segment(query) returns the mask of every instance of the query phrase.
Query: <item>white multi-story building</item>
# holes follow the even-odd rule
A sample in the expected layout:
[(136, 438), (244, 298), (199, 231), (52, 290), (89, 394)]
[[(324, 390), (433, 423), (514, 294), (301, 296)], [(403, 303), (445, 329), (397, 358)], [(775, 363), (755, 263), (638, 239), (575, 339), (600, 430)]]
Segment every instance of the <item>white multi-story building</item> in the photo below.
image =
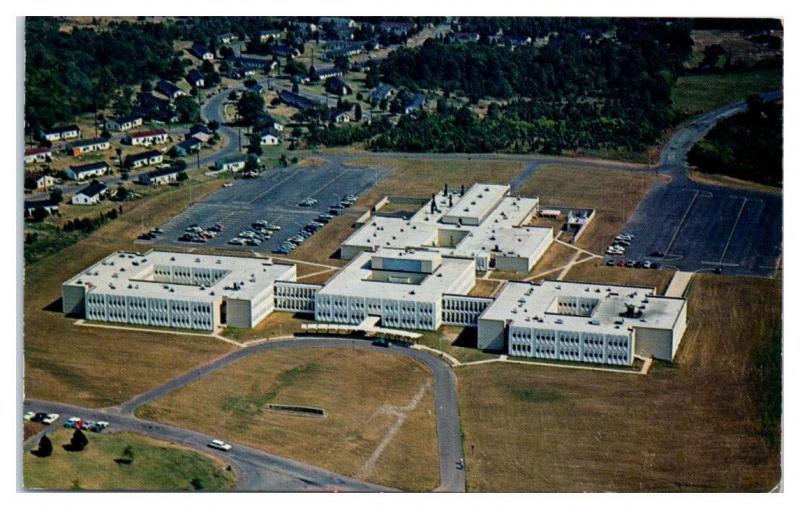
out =
[(341, 254), (344, 259), (351, 259), (363, 251), (374, 251), (380, 247), (433, 249), (446, 255), (474, 258), (479, 271), (488, 269), (528, 273), (553, 241), (552, 228), (524, 226), (538, 210), (539, 199), (509, 196), (510, 187), (506, 185), (475, 184), (466, 192), (445, 191), (434, 196), (409, 219), (376, 216), (342, 243)]
[(444, 294), (467, 294), (475, 283), (475, 263), (473, 259), (444, 256), (434, 251), (382, 248), (374, 253), (361, 253), (316, 293), (314, 310), (316, 321), (344, 324), (359, 324), (369, 317), (379, 317), (383, 326), (412, 329), (437, 330), (442, 323), (443, 299)]
[(65, 314), (100, 321), (188, 329), (212, 330), (221, 325), (246, 328), (254, 327), (274, 310), (274, 284), (276, 280), (293, 281), (297, 278), (295, 265), (273, 264), (271, 259), (204, 255), (158, 251), (142, 253), (115, 252), (62, 284), (63, 309)]
[(621, 365), (631, 365), (635, 355), (652, 356), (659, 359), (672, 360), (679, 345), (686, 327), (686, 299), (656, 296), (655, 288), (650, 288), (558, 281), (546, 281), (540, 284), (517, 282), (509, 282), (478, 319), (478, 349), (506, 350), (510, 355), (543, 359)]

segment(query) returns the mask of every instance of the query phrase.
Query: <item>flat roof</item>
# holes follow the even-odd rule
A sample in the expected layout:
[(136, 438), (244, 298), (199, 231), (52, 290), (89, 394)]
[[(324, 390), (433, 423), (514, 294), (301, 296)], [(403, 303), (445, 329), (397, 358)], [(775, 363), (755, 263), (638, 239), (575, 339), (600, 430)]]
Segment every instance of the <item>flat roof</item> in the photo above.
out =
[[(222, 297), (238, 299), (251, 299), (277, 280), (285, 280), (291, 277), (295, 265), (273, 263), (271, 259), (230, 256), (204, 255), (151, 250), (145, 253), (115, 252), (68, 280), (65, 285), (83, 285), (90, 292), (95, 291), (106, 294), (155, 298), (184, 299), (205, 302), (214, 301)], [(208, 286), (165, 282), (154, 280), (154, 268), (168, 266), (189, 269), (199, 268), (220, 270), (221, 277)]]
[[(504, 191), (508, 186), (489, 185), (495, 194), (491, 198), (487, 193), (486, 198), (500, 199), (479, 225), (450, 224), (441, 222), (463, 199), (469, 199), (469, 191), (461, 198), (458, 192), (438, 193), (408, 219), (395, 217), (375, 216), (343, 242), (343, 246), (352, 246), (375, 250), (379, 247), (400, 248), (425, 247), (453, 256), (474, 257), (482, 253), (506, 256), (529, 257), (545, 244), (552, 242), (552, 229), (547, 227), (521, 226), (539, 204), (539, 198), (506, 196)], [(453, 238), (454, 246), (443, 245), (450, 233)], [(484, 184), (477, 184), (470, 189), (485, 190)], [(449, 206), (452, 198), (453, 207)], [(432, 200), (435, 206), (431, 207)]]
[(449, 223), (457, 223), (459, 219), (466, 219), (474, 221), (480, 221), (490, 213), (510, 190), (510, 185), (486, 184), (475, 183), (459, 199), (442, 218), (443, 221)]
[[(473, 273), (475, 269), (474, 260), (465, 258), (441, 257), (441, 264), (430, 274), (420, 272), (414, 273), (378, 270), (373, 270), (370, 263), (373, 256), (392, 257), (399, 257), (408, 252), (400, 249), (382, 248), (375, 253), (365, 252), (361, 253), (336, 275), (319, 291), (319, 295), (341, 295), (370, 298), (387, 298), (391, 299), (429, 302), (438, 299), (443, 293), (453, 293), (465, 273)], [(438, 252), (415, 250), (413, 256), (415, 260), (428, 259), (432, 260), (441, 256)]]
[[(541, 283), (509, 282), (495, 298), (493, 302), (479, 318), (493, 320), (502, 320), (518, 326), (530, 326), (548, 329), (588, 332), (599, 332), (607, 334), (627, 334), (632, 327), (672, 329), (685, 303), (684, 299), (657, 296), (655, 288), (559, 281), (547, 281)], [(587, 303), (590, 310), (584, 315), (563, 314), (558, 312), (558, 299), (580, 299)], [(641, 315), (636, 317), (624, 317), (619, 314), (627, 311), (627, 305), (633, 305)]]

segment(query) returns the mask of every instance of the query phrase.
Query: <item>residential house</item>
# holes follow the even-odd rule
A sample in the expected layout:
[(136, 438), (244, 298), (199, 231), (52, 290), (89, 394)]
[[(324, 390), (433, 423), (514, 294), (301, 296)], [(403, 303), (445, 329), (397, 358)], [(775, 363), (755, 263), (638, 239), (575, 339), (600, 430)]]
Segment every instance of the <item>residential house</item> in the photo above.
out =
[(242, 70), (254, 69), (255, 70), (271, 70), (278, 66), (278, 62), (273, 59), (249, 57), (243, 57), (239, 56), (234, 58), (232, 61), (234, 66), (235, 66)]
[(320, 103), (315, 100), (296, 93), (283, 90), (279, 91), (279, 97), (281, 101), (290, 106), (292, 106), (302, 110), (314, 108), (320, 106)]
[(218, 159), (215, 163), (215, 166), (218, 171), (227, 171), (236, 172), (244, 169), (248, 158), (248, 156), (244, 154), (236, 154), (229, 156)]
[(420, 110), (424, 105), (425, 101), (425, 97), (422, 93), (417, 93), (408, 101), (403, 105), (403, 113), (408, 114), (414, 111)]
[(325, 84), (325, 87), (328, 92), (341, 96), (350, 94), (352, 92), (352, 88), (344, 81), (338, 77), (334, 77), (328, 79)]
[(106, 161), (97, 162), (81, 165), (70, 166), (65, 172), (65, 176), (69, 179), (79, 181), (85, 180), (92, 177), (99, 177), (107, 173), (110, 169), (110, 165)]
[(44, 139), (51, 142), (77, 138), (81, 135), (81, 129), (75, 124), (56, 126), (44, 132)]
[(194, 152), (199, 152), (202, 146), (202, 142), (198, 139), (194, 137), (189, 137), (181, 142), (177, 144), (173, 147), (176, 155), (180, 157), (184, 157)]
[(47, 175), (43, 172), (39, 171), (40, 172), (26, 172), (24, 187), (29, 190), (45, 190), (56, 184), (56, 180), (52, 175)]
[(273, 117), (267, 113), (262, 112), (262, 113), (259, 117), (258, 123), (267, 127), (273, 129), (277, 131), (282, 131), (284, 128), (283, 124), (282, 124)]
[(264, 128), (259, 132), (260, 140), (260, 145), (268, 145), (272, 146), (280, 144), (280, 134), (275, 129), (271, 128)]
[(111, 147), (109, 138), (103, 138), (101, 137), (75, 141), (70, 143), (67, 147), (68, 152), (75, 157), (88, 153), (98, 151), (107, 150)]
[(263, 43), (279, 39), (283, 36), (284, 31), (279, 29), (274, 29), (270, 30), (262, 30), (257, 33), (257, 38), (259, 42)]
[(102, 182), (94, 179), (89, 185), (76, 193), (71, 199), (71, 203), (75, 205), (90, 205), (97, 204), (101, 199), (107, 195), (108, 191), (108, 187)]
[(137, 177), (139, 182), (145, 185), (164, 185), (177, 181), (180, 171), (172, 167), (166, 166), (149, 172), (141, 174)]
[(168, 100), (157, 97), (150, 92), (139, 92), (137, 95), (137, 103), (136, 112), (148, 119), (168, 123), (176, 122), (178, 119), (174, 105)]
[(380, 103), (384, 99), (388, 100), (397, 92), (392, 86), (387, 84), (381, 83), (371, 92), (370, 97), (372, 103), (376, 104)]
[(200, 59), (206, 61), (210, 61), (214, 60), (214, 53), (207, 49), (205, 46), (196, 43), (191, 46), (190, 53)]
[(204, 125), (196, 125), (191, 127), (185, 138), (186, 139), (196, 139), (203, 143), (208, 143), (213, 136), (213, 132)]
[(45, 162), (53, 157), (50, 148), (46, 147), (32, 147), (24, 149), (24, 160), (25, 164), (38, 163)]
[(159, 80), (156, 86), (156, 90), (172, 100), (178, 97), (187, 94), (178, 87), (173, 83), (169, 81), (165, 80)]
[(379, 27), (384, 31), (400, 36), (406, 36), (416, 28), (416, 24), (412, 22), (393, 22), (389, 21), (380, 23)]
[(168, 132), (164, 129), (156, 129), (154, 130), (142, 131), (126, 134), (124, 138), (125, 142), (133, 146), (141, 145), (148, 146), (167, 142), (168, 138)]
[(342, 70), (334, 66), (330, 66), (332, 67), (327, 67), (316, 70), (316, 73), (319, 79), (323, 81), (327, 80), (331, 78), (344, 76)]
[(333, 109), (330, 116), (332, 122), (337, 123), (345, 123), (350, 122), (350, 115), (348, 110), (344, 110)]
[(125, 158), (125, 166), (128, 168), (134, 169), (146, 166), (150, 166), (164, 162), (163, 161), (163, 154), (157, 150), (151, 150), (129, 155)]
[(451, 39), (455, 42), (463, 44), (468, 43), (477, 43), (480, 39), (480, 34), (471, 32), (457, 32), (452, 34)]
[(270, 49), (271, 54), (277, 57), (289, 58), (293, 58), (297, 57), (301, 54), (298, 49), (294, 47), (285, 45), (273, 45)]
[(338, 17), (321, 17), (319, 21), (319, 25), (323, 27), (329, 28), (342, 29), (352, 29), (358, 26), (354, 19), (350, 18)]
[(327, 60), (332, 61), (341, 56), (347, 57), (351, 57), (362, 53), (364, 49), (362, 45), (358, 44), (355, 45), (339, 47), (334, 49), (330, 49), (326, 51), (325, 56)]
[(141, 126), (143, 123), (143, 117), (139, 114), (133, 114), (129, 115), (112, 117), (106, 121), (106, 127), (111, 130), (118, 131), (124, 131), (132, 128)]
[(232, 33), (223, 33), (218, 36), (218, 39), (219, 43), (224, 44), (228, 44), (239, 38), (234, 34)]
[(51, 198), (46, 198), (48, 199), (31, 201), (27, 200), (24, 201), (24, 216), (27, 218), (31, 218), (35, 217), (35, 210), (42, 209), (51, 215), (59, 212), (59, 202), (54, 200)]
[(311, 34), (316, 33), (319, 29), (319, 24), (303, 21), (296, 21), (291, 24), (295, 32), (303, 32)]
[(186, 79), (190, 86), (194, 88), (204, 88), (205, 84), (204, 83), (204, 77), (203, 73), (196, 69), (191, 69), (187, 75)]
[(512, 49), (519, 46), (527, 46), (532, 44), (532, 38), (529, 36), (505, 36), (503, 39), (504, 44)]

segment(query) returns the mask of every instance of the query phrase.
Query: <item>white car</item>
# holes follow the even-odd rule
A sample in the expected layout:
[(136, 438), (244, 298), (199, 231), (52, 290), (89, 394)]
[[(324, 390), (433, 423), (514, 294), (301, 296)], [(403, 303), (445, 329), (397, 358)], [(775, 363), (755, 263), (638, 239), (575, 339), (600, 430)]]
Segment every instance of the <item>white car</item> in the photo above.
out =
[(233, 446), (221, 440), (215, 439), (208, 443), (208, 447), (224, 451), (229, 451), (232, 447)]
[(42, 418), (42, 423), (48, 425), (54, 423), (60, 416), (61, 415), (56, 413), (52, 413), (47, 415), (43, 420)]
[(23, 419), (26, 421), (30, 421), (36, 414), (36, 412), (30, 411), (28, 412), (27, 412), (23, 415)]
[(229, 182), (222, 185), (224, 186), (222, 187), (229, 188), (233, 186), (233, 183)]

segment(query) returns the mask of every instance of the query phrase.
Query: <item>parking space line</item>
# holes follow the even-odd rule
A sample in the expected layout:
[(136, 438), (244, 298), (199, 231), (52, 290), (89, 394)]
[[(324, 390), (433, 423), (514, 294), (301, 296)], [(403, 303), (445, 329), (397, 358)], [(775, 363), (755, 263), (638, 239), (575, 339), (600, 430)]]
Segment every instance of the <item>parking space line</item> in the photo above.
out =
[(747, 197), (743, 197), (743, 201), (736, 218), (735, 222), (725, 245), (724, 249), (720, 258), (719, 263), (721, 266), (726, 254), (728, 249), (737, 226), (739, 222), (748, 199)]
[(669, 254), (669, 250), (670, 250), (688, 217), (689, 214), (700, 192), (698, 189), (694, 194), (694, 195), (681, 220), (667, 247), (664, 251), (665, 256)]

